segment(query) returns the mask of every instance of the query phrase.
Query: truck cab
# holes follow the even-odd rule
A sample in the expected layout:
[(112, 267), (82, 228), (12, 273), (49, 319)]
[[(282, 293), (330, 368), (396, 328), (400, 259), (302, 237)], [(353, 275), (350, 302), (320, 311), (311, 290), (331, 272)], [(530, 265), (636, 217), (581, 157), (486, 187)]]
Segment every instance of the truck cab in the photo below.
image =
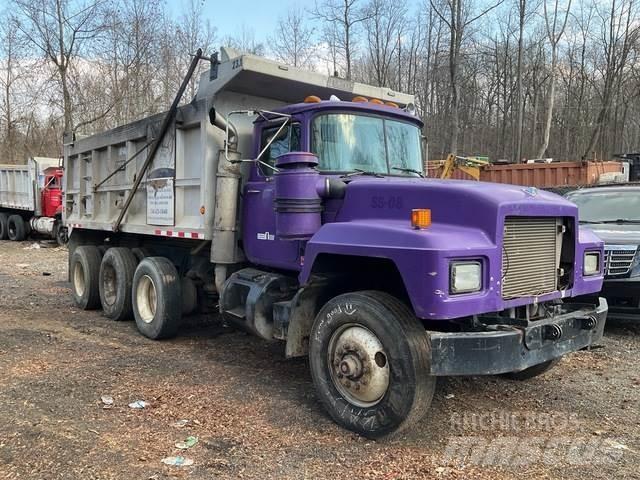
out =
[[(211, 70), (202, 74), (195, 99), (171, 112), (89, 137), (65, 141), (65, 219), (70, 228), (69, 271), (76, 303), (83, 309), (99, 308), (115, 321), (134, 317), (139, 332), (155, 340), (176, 335), (183, 316), (215, 304), (224, 322), (271, 342), (282, 341), (286, 357), (308, 356), (318, 399), (337, 423), (364, 436), (378, 438), (396, 433), (420, 419), (429, 407), (438, 376), (504, 374), (520, 381), (542, 374), (566, 354), (591, 345), (602, 337), (608, 307), (604, 299), (581, 300), (600, 291), (603, 279), (603, 244), (594, 233), (579, 226), (577, 207), (562, 197), (530, 187), (425, 178), (421, 150), (422, 120), (414, 113), (413, 96), (293, 68), (260, 58), (223, 49), (221, 58), (210, 57)], [(143, 157), (150, 144), (157, 156)]]
[(62, 189), (63, 169), (59, 167), (48, 167), (44, 172), (44, 184), (41, 191), (41, 202), (42, 216), (47, 217), (52, 217), (61, 216), (62, 212), (63, 198)]
[[(276, 233), (276, 221), (274, 212), (276, 161), (280, 155), (294, 151), (311, 152), (319, 158), (317, 169), (323, 176), (338, 180), (342, 177), (348, 183), (358, 175), (415, 178), (419, 178), (423, 169), (421, 146), (421, 120), (392, 104), (373, 104), (363, 101), (322, 101), (312, 96), (304, 103), (294, 104), (277, 111), (290, 117), (282, 130), (282, 117), (262, 118), (255, 123), (253, 154), (256, 159), (262, 151), (261, 161), (253, 165), (243, 189), (243, 215), (253, 221), (244, 223), (242, 236), (245, 253), (252, 263), (293, 270), (301, 270), (304, 264), (304, 241), (282, 240)], [(334, 221), (341, 202), (334, 201), (324, 207), (322, 213), (323, 223)]]

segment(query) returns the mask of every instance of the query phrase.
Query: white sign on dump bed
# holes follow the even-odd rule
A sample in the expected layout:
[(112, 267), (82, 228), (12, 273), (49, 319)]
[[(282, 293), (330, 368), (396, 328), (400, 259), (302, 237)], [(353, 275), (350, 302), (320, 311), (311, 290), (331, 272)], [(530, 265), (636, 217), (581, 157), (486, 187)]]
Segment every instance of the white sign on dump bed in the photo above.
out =
[(176, 154), (175, 143), (175, 125), (168, 130), (158, 151), (151, 167), (147, 175), (147, 222), (149, 225), (168, 226), (175, 226), (175, 218), (174, 214), (175, 210), (175, 158)]

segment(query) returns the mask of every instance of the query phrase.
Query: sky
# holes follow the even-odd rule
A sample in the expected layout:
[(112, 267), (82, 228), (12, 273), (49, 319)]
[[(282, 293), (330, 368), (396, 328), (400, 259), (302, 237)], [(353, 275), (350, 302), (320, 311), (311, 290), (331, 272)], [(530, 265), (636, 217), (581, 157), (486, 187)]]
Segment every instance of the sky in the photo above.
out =
[[(262, 40), (270, 36), (276, 27), (278, 17), (284, 15), (289, 8), (298, 4), (305, 9), (313, 5), (313, 0), (201, 0), (204, 4), (205, 18), (209, 20), (213, 26), (217, 27), (218, 39), (229, 35), (233, 36), (244, 24), (247, 28), (254, 28), (256, 40)], [(179, 16), (182, 6), (186, 4), (185, 0), (166, 0), (175, 15)]]

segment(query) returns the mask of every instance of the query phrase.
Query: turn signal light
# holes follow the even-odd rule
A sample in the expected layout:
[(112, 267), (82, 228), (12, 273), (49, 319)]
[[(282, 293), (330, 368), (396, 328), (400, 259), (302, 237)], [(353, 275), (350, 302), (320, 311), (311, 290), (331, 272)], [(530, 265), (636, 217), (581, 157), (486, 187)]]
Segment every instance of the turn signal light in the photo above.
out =
[(352, 99), (353, 102), (359, 102), (361, 103), (370, 101), (365, 97), (361, 96), (357, 96)]
[(321, 101), (321, 99), (317, 96), (313, 95), (309, 95), (311, 96), (307, 96), (304, 100), (304, 103), (320, 103)]
[(431, 218), (431, 209), (412, 209), (411, 219), (412, 227), (416, 229), (425, 229), (429, 227), (432, 223)]

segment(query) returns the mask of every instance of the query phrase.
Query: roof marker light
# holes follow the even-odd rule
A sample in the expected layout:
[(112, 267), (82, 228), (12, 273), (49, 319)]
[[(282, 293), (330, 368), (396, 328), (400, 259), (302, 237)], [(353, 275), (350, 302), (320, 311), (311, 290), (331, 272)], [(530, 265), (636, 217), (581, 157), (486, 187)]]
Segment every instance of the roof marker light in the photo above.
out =
[(311, 96), (307, 96), (304, 100), (304, 103), (320, 103), (321, 101), (321, 99), (317, 96), (313, 95), (309, 95)]
[(399, 105), (393, 102), (385, 102), (385, 106), (386, 105), (390, 107), (392, 107), (399, 108)]
[(382, 100), (376, 99), (372, 99), (371, 98), (370, 103), (378, 105), (384, 105), (384, 102)]
[(365, 97), (361, 96), (357, 96), (352, 99), (353, 102), (362, 103), (370, 101)]

